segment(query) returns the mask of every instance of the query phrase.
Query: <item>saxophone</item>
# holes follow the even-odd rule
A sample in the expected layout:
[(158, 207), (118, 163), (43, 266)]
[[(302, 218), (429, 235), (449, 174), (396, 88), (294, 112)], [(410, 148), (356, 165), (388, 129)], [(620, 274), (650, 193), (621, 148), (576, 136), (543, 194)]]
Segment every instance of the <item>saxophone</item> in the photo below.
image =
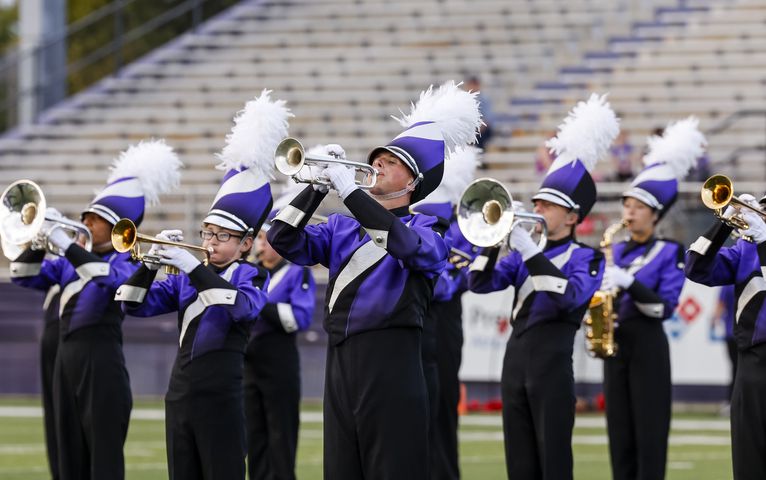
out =
[[(614, 339), (614, 329), (617, 316), (614, 310), (614, 301), (617, 294), (617, 289), (596, 291), (590, 301), (588, 312), (584, 321), (585, 327), (586, 345), (591, 356), (605, 359), (616, 355), (618, 347)], [(612, 246), (614, 236), (622, 229), (628, 225), (627, 221), (623, 220), (609, 226), (605, 231), (600, 244), (605, 257), (605, 265), (610, 266), (614, 265)]]

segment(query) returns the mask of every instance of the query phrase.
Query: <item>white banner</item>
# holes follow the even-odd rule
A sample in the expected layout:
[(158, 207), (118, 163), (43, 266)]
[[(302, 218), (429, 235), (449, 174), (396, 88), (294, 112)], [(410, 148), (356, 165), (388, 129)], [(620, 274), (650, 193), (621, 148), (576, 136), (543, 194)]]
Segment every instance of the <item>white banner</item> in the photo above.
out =
[[(723, 326), (714, 326), (713, 322), (720, 289), (707, 287), (687, 280), (680, 296), (678, 308), (672, 317), (664, 322), (671, 349), (671, 368), (673, 384), (708, 385), (727, 385), (729, 381), (730, 367), (723, 338)], [(463, 295), (463, 316), (464, 334), (463, 361), (460, 374), (461, 381), (500, 381), (505, 345), (511, 331), (508, 323), (513, 297), (512, 288), (505, 291), (480, 295), (469, 292)], [(589, 356), (586, 350), (582, 327), (575, 337), (574, 357), (573, 361), (576, 381), (581, 382), (597, 383), (602, 381), (602, 361)]]

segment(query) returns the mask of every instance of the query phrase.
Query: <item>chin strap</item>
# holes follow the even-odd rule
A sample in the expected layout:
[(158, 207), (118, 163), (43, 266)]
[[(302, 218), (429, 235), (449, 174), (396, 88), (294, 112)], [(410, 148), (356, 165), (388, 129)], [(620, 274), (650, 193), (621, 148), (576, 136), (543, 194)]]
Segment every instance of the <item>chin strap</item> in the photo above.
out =
[(371, 194), (372, 197), (379, 201), (389, 200), (401, 197), (413, 191), (421, 181), (423, 176), (421, 172), (407, 187), (401, 190), (387, 194), (379, 195)]

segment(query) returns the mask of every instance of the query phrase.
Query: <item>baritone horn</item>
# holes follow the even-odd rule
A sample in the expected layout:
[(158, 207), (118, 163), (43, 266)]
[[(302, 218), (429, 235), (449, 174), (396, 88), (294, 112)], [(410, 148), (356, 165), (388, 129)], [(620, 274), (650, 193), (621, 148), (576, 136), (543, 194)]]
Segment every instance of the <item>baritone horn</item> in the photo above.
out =
[(139, 233), (134, 222), (127, 218), (123, 218), (116, 223), (113, 228), (111, 234), (111, 241), (114, 248), (117, 252), (122, 253), (130, 251), (132, 259), (151, 265), (164, 265), (164, 270), (167, 275), (175, 275), (179, 274), (178, 268), (162, 263), (162, 257), (153, 255), (143, 254), (140, 249), (140, 243), (146, 243), (178, 247), (186, 249), (205, 253), (204, 263), (207, 264), (211, 252), (209, 248), (173, 241), (160, 239)]
[(514, 211), (513, 198), (506, 188), (496, 180), (488, 178), (482, 178), (474, 181), (464, 190), (459, 202), (457, 212), (457, 221), (461, 232), (470, 243), (479, 247), (492, 247), (510, 239), (511, 232), (517, 224), (525, 223), (534, 224), (533, 228), (540, 226), (540, 237), (537, 245), (543, 250), (547, 241), (547, 227), (544, 217), (538, 214)]
[(375, 186), (378, 172), (374, 167), (365, 163), (346, 160), (329, 155), (313, 154), (307, 154), (301, 142), (289, 136), (280, 142), (275, 152), (275, 168), (284, 175), (289, 176), (297, 183), (304, 183), (324, 185), (330, 187), (331, 183), (328, 178), (320, 176), (313, 176), (305, 177), (299, 174), (305, 166), (315, 166), (323, 169), (333, 164), (339, 164), (353, 167), (359, 172), (365, 173), (364, 181), (357, 180), (356, 184), (362, 189), (370, 189)]
[(83, 247), (90, 251), (92, 244), (92, 237), (89, 229), (82, 223), (59, 216), (46, 215), (47, 203), (41, 188), (33, 181), (24, 179), (15, 182), (5, 189), (0, 199), (0, 236), (2, 240), (4, 254), (10, 260), (17, 258), (25, 249), (46, 250), (53, 254), (60, 256), (65, 255), (63, 251), (47, 240), (50, 234), (57, 229), (61, 229), (75, 241), (84, 238)]
[[(703, 204), (708, 208), (714, 210), (714, 214), (724, 223), (734, 228), (742, 230), (746, 230), (750, 227), (742, 214), (742, 208), (748, 209), (758, 214), (766, 221), (766, 213), (758, 208), (752, 206), (736, 197), (734, 194), (733, 184), (730, 178), (722, 174), (718, 174), (712, 176), (705, 181), (701, 190), (701, 196)], [(725, 208), (730, 205), (737, 211), (727, 219), (723, 216)]]

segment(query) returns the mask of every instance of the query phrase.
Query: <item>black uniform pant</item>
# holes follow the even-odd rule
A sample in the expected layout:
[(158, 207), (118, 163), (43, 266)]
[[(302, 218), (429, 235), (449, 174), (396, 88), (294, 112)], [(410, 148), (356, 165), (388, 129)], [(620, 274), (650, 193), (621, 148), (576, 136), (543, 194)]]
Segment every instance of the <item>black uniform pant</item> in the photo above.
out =
[(458, 450), (458, 405), (460, 398), (460, 384), (458, 376), (462, 358), (463, 333), (462, 324), (462, 308), (460, 295), (456, 295), (452, 300), (442, 303), (433, 303), (428, 314), (437, 317), (437, 356), (439, 392), (435, 420), (431, 429), (431, 454), (430, 477), (435, 480), (456, 480), (460, 478)]
[(246, 447), (245, 426), (242, 386), (243, 354), (238, 352), (216, 351), (198, 357), (183, 367), (177, 359), (174, 365), (169, 388), (165, 401), (166, 423), (166, 440), (169, 475), (170, 480), (244, 480)]
[(440, 401), (440, 394), (437, 335), (437, 330), (441, 328), (438, 317), (433, 313), (433, 309), (436, 304), (432, 303), (424, 320), (424, 324), (421, 339), (421, 355), (428, 399), (429, 413), (428, 423), (429, 441), (428, 461), (429, 465), (433, 465), (435, 460), (435, 444), (436, 424), (438, 420), (438, 412)]
[(518, 337), (512, 336), (508, 342), (503, 364), (502, 381), (503, 421), (507, 474), (509, 479), (518, 480), (563, 480), (572, 479), (573, 467), (571, 440), (574, 421), (575, 401), (572, 359), (574, 336), (577, 328), (574, 324), (558, 323), (548, 323), (532, 327)]
[(53, 387), (55, 363), (59, 341), (59, 323), (56, 319), (45, 323), (40, 345), (40, 358), (45, 435), (47, 454), (52, 480), (59, 480), (57, 439), (56, 438), (54, 400)]
[(338, 345), (329, 345), (327, 357), (324, 411), (324, 478), (335, 480), (421, 480), (427, 478), (428, 424), (428, 401), (421, 359), (421, 330), (417, 328), (387, 328), (353, 335)]
[(244, 373), (245, 413), (247, 423), (248, 459), (248, 475), (251, 480), (260, 480), (295, 479), (295, 462), (298, 440), (301, 389), (300, 364), (295, 335), (275, 332), (252, 339), (248, 344), (245, 358)]
[(132, 402), (128, 373), (125, 367), (119, 326), (103, 325), (82, 328), (68, 335), (60, 343), (54, 371), (54, 388), (56, 428), (59, 457), (59, 472), (61, 480), (119, 480), (124, 478), (124, 465), (123, 448), (127, 433)]
[(617, 356), (604, 361), (604, 388), (610, 456), (614, 480), (660, 480), (665, 477), (666, 461), (671, 414), (671, 380), (669, 346), (661, 321), (636, 319), (622, 324), (616, 329), (615, 340), (618, 346)]
[(761, 344), (739, 353), (737, 371), (731, 403), (731, 427), (734, 480), (747, 480), (766, 479), (766, 344)]

